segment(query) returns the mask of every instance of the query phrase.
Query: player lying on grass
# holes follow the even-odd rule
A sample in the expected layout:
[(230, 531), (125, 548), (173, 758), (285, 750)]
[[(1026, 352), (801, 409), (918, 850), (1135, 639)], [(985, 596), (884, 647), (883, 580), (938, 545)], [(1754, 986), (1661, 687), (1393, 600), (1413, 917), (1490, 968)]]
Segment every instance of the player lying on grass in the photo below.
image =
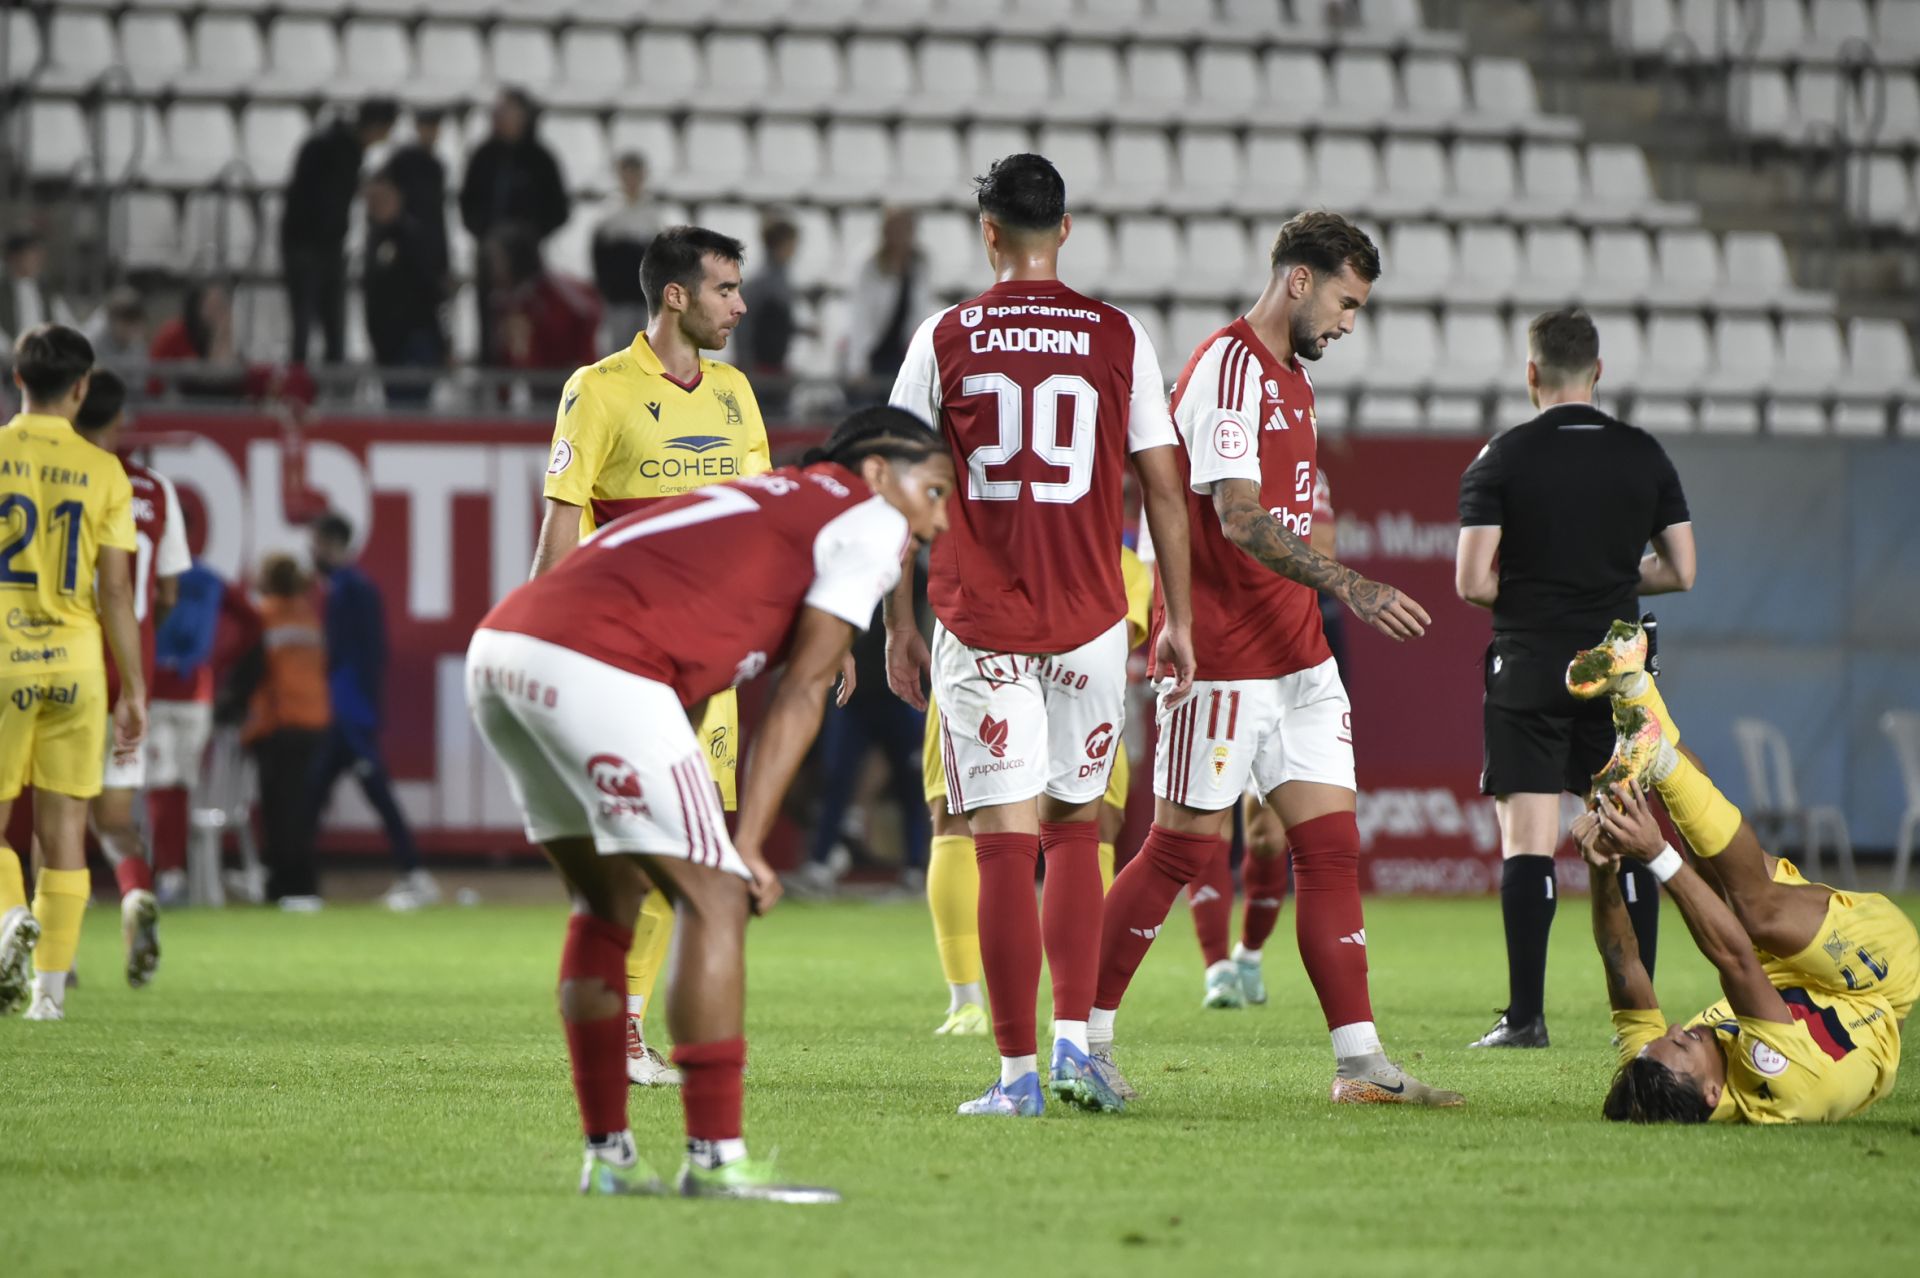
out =
[[(469, 701), (480, 732), (505, 768), (530, 840), (541, 844), (568, 884), (574, 903), (562, 955), (558, 997), (587, 1148), (580, 1190), (595, 1194), (659, 1194), (666, 1188), (639, 1157), (628, 1124), (626, 961), (640, 902), (652, 884), (674, 904), (677, 934), (666, 1008), (686, 1119), (687, 1157), (676, 1184), (680, 1195), (813, 1203), (839, 1201), (833, 1190), (778, 1184), (769, 1162), (749, 1160), (741, 1133), (745, 924), (777, 901), (781, 885), (761, 853), (793, 774), (817, 733), (826, 697), (855, 636), (899, 577), (904, 556), (948, 527), (944, 504), (955, 475), (941, 439), (901, 409), (873, 408), (852, 415), (806, 465), (751, 476), (669, 499), (608, 524), (551, 570), (513, 591), (484, 618), (467, 654)], [(694, 726), (708, 697), (784, 663), (747, 772), (736, 835), (731, 840)]]
[[(1613, 762), (1596, 779), (1598, 806), (1575, 822), (1574, 836), (1595, 871), (1592, 899), (1594, 936), (1603, 958), (1621, 1059), (1602, 1112), (1608, 1120), (1654, 1123), (1835, 1121), (1858, 1113), (1891, 1092), (1899, 1062), (1901, 1025), (1920, 991), (1920, 933), (1894, 902), (1879, 894), (1846, 892), (1809, 882), (1790, 863), (1765, 854), (1750, 826), (1686, 751), (1644, 665), (1645, 637), (1640, 627), (1617, 622), (1609, 642), (1576, 658), (1567, 681), (1576, 697), (1612, 692), (1619, 739)], [(1668, 1027), (1640, 958), (1615, 873), (1623, 858), (1645, 863), (1667, 887), (1702, 952), (1716, 968), (1725, 998), (1684, 1023)], [(1655, 788), (1696, 859), (1690, 860), (1665, 843), (1642, 786)]]

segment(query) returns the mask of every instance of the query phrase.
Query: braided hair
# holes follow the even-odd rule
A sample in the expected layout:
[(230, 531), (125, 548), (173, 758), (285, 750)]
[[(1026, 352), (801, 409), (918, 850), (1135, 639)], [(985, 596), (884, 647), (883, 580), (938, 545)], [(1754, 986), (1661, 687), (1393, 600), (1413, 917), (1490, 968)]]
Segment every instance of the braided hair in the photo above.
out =
[(889, 406), (873, 406), (858, 410), (842, 421), (823, 445), (808, 451), (802, 458), (803, 466), (830, 461), (853, 470), (865, 456), (877, 455), (892, 461), (915, 463), (942, 452), (945, 446), (942, 438), (918, 416), (905, 410)]

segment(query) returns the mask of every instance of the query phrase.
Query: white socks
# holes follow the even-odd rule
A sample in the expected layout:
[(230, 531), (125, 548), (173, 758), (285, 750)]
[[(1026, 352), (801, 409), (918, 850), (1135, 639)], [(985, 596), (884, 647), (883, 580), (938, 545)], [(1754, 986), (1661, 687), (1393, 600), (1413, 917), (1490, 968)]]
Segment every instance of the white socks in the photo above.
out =
[(1087, 1037), (1090, 1047), (1103, 1047), (1111, 1044), (1114, 1037), (1114, 1024), (1118, 1009), (1108, 1009), (1093, 1008), (1090, 1013), (1089, 1019), (1086, 1024)]
[(637, 1164), (637, 1150), (630, 1129), (615, 1133), (611, 1133), (599, 1140), (588, 1139), (588, 1148), (602, 1161), (618, 1168), (629, 1169)]
[(1001, 1085), (1005, 1087), (1010, 1086), (1026, 1075), (1037, 1072), (1037, 1058), (1034, 1054), (1015, 1057), (1001, 1056)]
[(1650, 677), (1642, 671), (1622, 676), (1613, 690), (1613, 695), (1631, 699), (1643, 695)]
[(1053, 1023), (1055, 1041), (1066, 1040), (1083, 1054), (1088, 1050), (1088, 1041), (1089, 1031), (1088, 1022), (1083, 1020), (1062, 1020), (1056, 1019)]
[(626, 1004), (627, 1014), (631, 1017), (643, 1017), (647, 1001), (645, 996), (629, 994), (626, 998)]
[(745, 1158), (747, 1153), (746, 1144), (743, 1138), (733, 1138), (714, 1141), (688, 1139), (687, 1146), (689, 1161), (706, 1170), (714, 1170)]
[(33, 981), (34, 997), (49, 996), (56, 1005), (63, 1005), (68, 972), (35, 972)]
[(950, 998), (949, 1015), (957, 1011), (963, 1006), (970, 1004), (984, 1006), (984, 999), (980, 983), (976, 981), (967, 983), (950, 983)]
[(1369, 1020), (1336, 1027), (1331, 1031), (1333, 1052), (1337, 1060), (1372, 1055), (1383, 1054), (1383, 1048), (1374, 1023)]
[(1262, 951), (1248, 949), (1242, 944), (1236, 942), (1232, 954), (1233, 960), (1238, 963), (1247, 964), (1258, 966), (1262, 961)]

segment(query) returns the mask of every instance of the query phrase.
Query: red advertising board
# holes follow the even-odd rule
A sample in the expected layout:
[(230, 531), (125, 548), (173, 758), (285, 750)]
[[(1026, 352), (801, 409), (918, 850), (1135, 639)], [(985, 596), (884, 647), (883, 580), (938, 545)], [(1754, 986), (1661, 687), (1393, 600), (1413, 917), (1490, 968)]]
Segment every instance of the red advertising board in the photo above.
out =
[[(152, 411), (139, 420), (140, 435), (159, 439), (150, 456), (204, 521), (199, 554), (229, 581), (241, 579), (264, 551), (301, 548), (302, 485), (351, 520), (365, 542), (361, 562), (385, 593), (392, 645), (384, 740), (403, 804), (430, 850), (508, 853), (525, 848), (502, 781), (467, 723), (461, 679), (462, 653), (473, 626), (492, 601), (525, 577), (537, 526), (548, 430), (546, 423), (332, 418), (311, 422), (296, 437), (280, 419), (263, 415), (194, 416)], [(1452, 587), (1457, 479), (1480, 445), (1472, 440), (1359, 437), (1326, 441), (1323, 461), (1333, 484), (1342, 560), (1413, 595), (1434, 617), (1426, 638), (1399, 645), (1356, 624), (1349, 626), (1350, 683), (1359, 755), (1360, 820), (1370, 885), (1381, 892), (1479, 892), (1497, 884), (1497, 836), (1491, 804), (1478, 796), (1480, 663), (1489, 632), (1485, 615), (1457, 601)], [(372, 847), (373, 816), (344, 785), (337, 795), (329, 846)]]

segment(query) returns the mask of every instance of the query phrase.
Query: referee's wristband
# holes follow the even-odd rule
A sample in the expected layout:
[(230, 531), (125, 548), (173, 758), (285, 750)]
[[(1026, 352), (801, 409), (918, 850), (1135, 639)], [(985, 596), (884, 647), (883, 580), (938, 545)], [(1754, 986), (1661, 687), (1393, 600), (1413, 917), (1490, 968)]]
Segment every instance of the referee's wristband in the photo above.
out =
[(1646, 862), (1646, 867), (1660, 883), (1666, 883), (1684, 866), (1684, 861), (1680, 853), (1668, 843), (1657, 856)]

